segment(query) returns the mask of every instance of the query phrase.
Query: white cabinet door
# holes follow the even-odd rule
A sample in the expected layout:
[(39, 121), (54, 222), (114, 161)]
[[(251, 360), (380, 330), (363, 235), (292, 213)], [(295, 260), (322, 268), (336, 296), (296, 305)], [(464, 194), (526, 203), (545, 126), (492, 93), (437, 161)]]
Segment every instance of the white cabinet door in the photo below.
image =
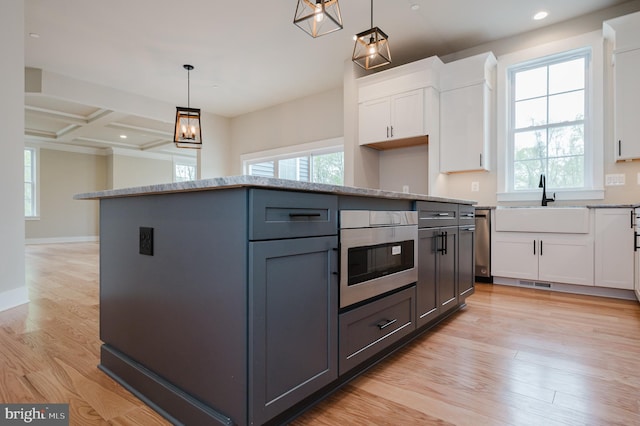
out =
[(640, 68), (640, 49), (615, 53), (615, 123), (616, 141), (615, 148), (616, 160), (636, 159), (640, 158), (640, 119), (638, 119), (638, 111), (640, 107), (640, 80), (637, 73)]
[(539, 280), (552, 282), (583, 285), (594, 286), (593, 259), (593, 238), (588, 234), (548, 234), (541, 237), (538, 250), (539, 260)]
[(359, 140), (361, 145), (364, 144), (383, 141), (390, 137), (391, 99), (388, 97), (383, 98), (370, 101), (359, 104)]
[(542, 234), (513, 232), (494, 232), (492, 243), (492, 275), (502, 277), (529, 280), (585, 285), (593, 286), (593, 239), (591, 234), (556, 234), (546, 233)]
[(411, 91), (360, 103), (359, 108), (359, 141), (360, 145), (425, 135), (424, 98), (424, 89), (418, 89)]
[(448, 91), (441, 93), (440, 102), (441, 131), (440, 138), (440, 168), (443, 173), (466, 171), (488, 170), (488, 147), (490, 140), (490, 91), (486, 84), (482, 83)]
[(492, 274), (496, 276), (534, 280), (538, 279), (538, 266), (537, 241), (534, 235), (530, 234), (502, 232), (494, 232), (491, 244), (492, 249), (491, 260)]
[(425, 135), (424, 122), (424, 100), (423, 89), (416, 90), (396, 95), (391, 98), (391, 138), (396, 139)]
[(616, 209), (596, 209), (595, 214), (595, 286), (633, 290), (634, 286), (634, 232), (632, 220), (632, 210), (620, 208)]

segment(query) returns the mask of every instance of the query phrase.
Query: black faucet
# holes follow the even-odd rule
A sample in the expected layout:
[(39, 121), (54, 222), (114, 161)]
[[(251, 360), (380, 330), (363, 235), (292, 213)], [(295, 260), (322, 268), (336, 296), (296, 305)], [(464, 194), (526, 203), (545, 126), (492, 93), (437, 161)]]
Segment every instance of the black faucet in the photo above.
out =
[(555, 200), (555, 193), (554, 193), (552, 198), (547, 198), (546, 193), (546, 179), (544, 174), (541, 174), (540, 178), (539, 187), (539, 188), (543, 188), (541, 205), (543, 206), (547, 206), (548, 202), (554, 202)]

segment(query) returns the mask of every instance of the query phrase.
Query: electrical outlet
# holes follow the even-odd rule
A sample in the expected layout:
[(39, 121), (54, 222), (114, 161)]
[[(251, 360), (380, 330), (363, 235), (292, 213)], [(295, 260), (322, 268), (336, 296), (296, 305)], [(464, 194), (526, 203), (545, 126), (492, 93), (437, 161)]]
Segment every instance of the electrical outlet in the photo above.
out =
[(139, 253), (143, 255), (153, 256), (153, 228), (147, 227), (139, 227)]
[(620, 186), (625, 185), (625, 174), (606, 174), (605, 177), (605, 185), (608, 186)]
[(477, 181), (473, 181), (471, 184), (471, 191), (474, 192), (479, 192), (479, 182)]

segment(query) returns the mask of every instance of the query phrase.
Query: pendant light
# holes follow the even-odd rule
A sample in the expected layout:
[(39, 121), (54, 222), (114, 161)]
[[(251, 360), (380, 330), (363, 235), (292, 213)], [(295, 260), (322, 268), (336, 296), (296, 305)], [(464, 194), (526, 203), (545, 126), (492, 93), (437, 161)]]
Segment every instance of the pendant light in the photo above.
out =
[(343, 29), (343, 23), (340, 11), (338, 0), (298, 0), (294, 19), (293, 23), (315, 38), (339, 30)]
[(380, 28), (373, 26), (373, 0), (371, 0), (371, 28), (354, 36), (355, 44), (352, 59), (356, 64), (367, 70), (386, 65), (391, 63), (391, 58), (389, 46), (388, 37)]
[(186, 64), (182, 66), (188, 71), (188, 107), (177, 107), (174, 138), (174, 142), (178, 148), (191, 148), (200, 149), (202, 145), (200, 118), (200, 109), (192, 108), (190, 106), (190, 71), (195, 68), (191, 65)]

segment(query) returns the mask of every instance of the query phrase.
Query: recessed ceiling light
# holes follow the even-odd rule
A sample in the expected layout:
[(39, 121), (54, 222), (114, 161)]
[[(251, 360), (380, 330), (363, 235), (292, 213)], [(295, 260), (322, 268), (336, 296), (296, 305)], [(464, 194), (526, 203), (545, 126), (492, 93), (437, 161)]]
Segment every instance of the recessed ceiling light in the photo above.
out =
[(420, 9), (420, 5), (418, 4), (412, 4), (410, 7), (410, 8), (412, 11), (416, 11)]
[(541, 20), (545, 19), (548, 15), (548, 12), (544, 11), (541, 11), (537, 13), (533, 16), (534, 21), (535, 20)]
[(122, 134), (121, 136), (120, 134), (120, 138), (123, 139), (127, 139), (127, 135)]
[(32, 38), (40, 38), (40, 35), (37, 33), (32, 32), (28, 34), (30, 35), (29, 36)]

